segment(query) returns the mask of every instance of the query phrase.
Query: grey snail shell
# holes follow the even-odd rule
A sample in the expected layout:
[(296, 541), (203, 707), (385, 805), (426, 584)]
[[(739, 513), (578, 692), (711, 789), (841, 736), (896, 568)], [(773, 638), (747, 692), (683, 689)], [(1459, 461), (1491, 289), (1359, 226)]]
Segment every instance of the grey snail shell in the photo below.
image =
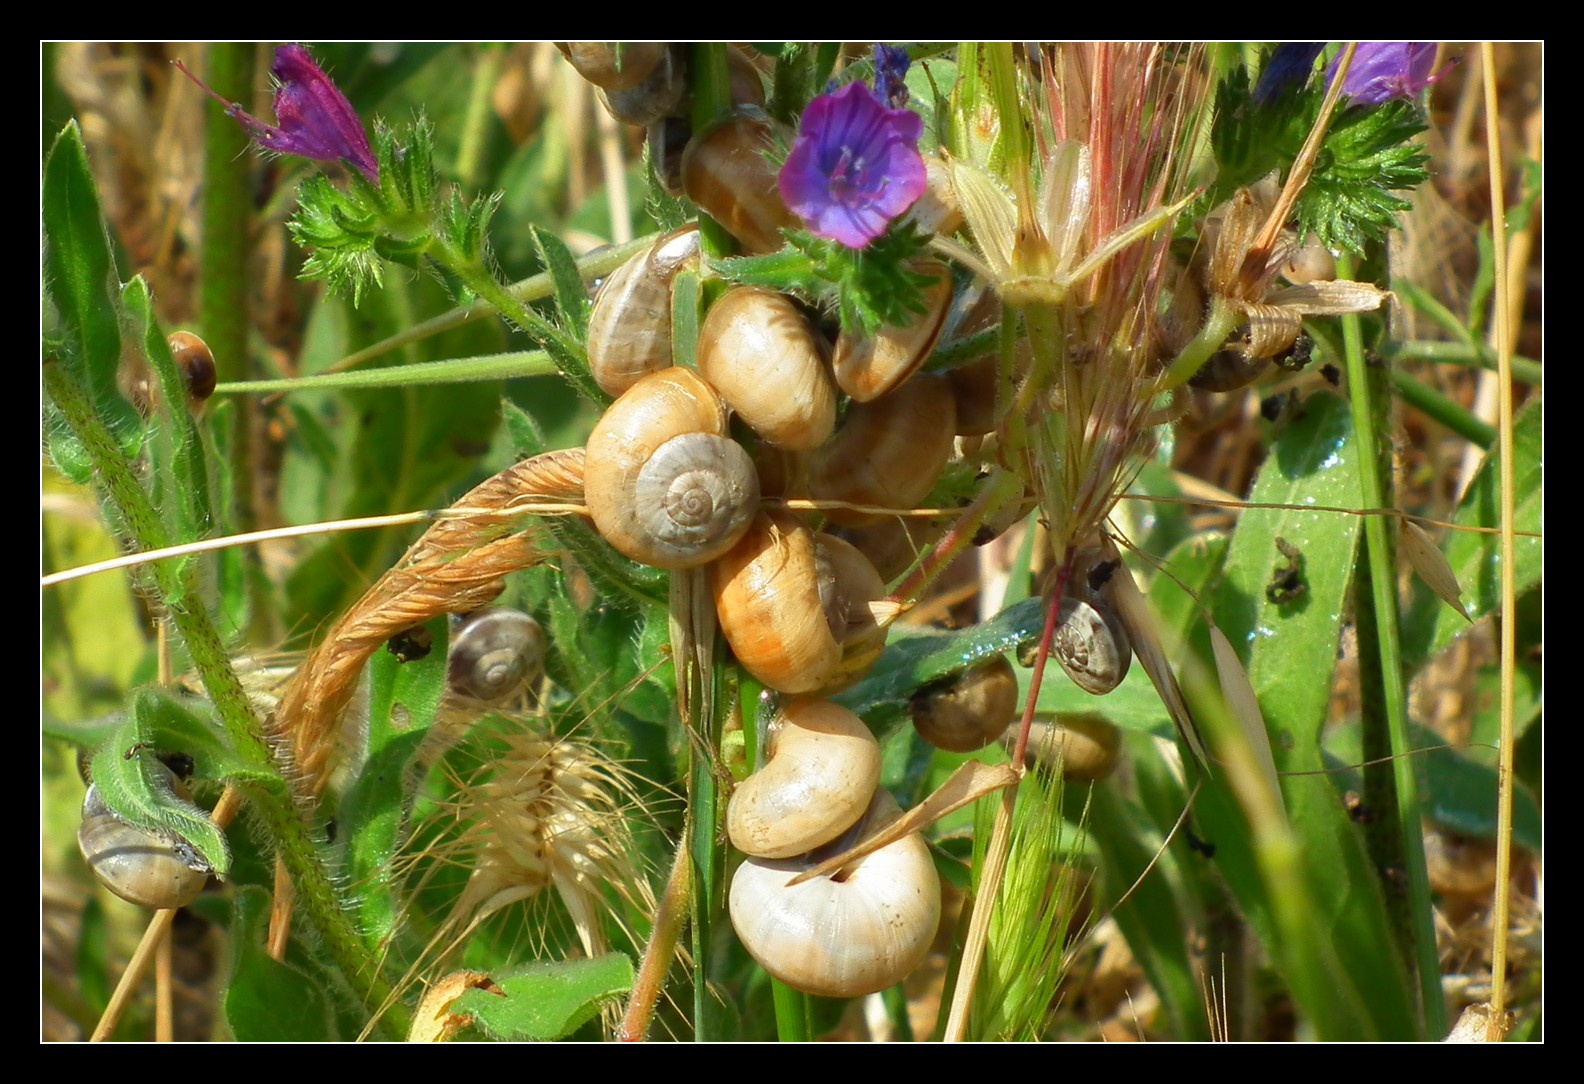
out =
[[(133, 827), (120, 820), (101, 799), (95, 786), (90, 785), (84, 799), (78, 838), (80, 851), (96, 879), (114, 894), (135, 905), (154, 910), (172, 909), (187, 905), (200, 894), (212, 872), (195, 850), (179, 839)], [(176, 786), (174, 775), (162, 765), (156, 767)]]
[(742, 447), (726, 437), (726, 410), (714, 390), (690, 369), (672, 368), (647, 375), (607, 409), (587, 441), (584, 479), (585, 503), (598, 531), (612, 546), (631, 559), (659, 568), (678, 569), (705, 565), (731, 548), (747, 531), (759, 504), (759, 483), (750, 457)]
[(1115, 689), (1126, 676), (1132, 661), (1131, 641), (1112, 600), (1111, 577), (1131, 575), (1119, 560), (1107, 558), (1099, 547), (1087, 547), (1075, 555), (1066, 593), (1062, 599), (1052, 645), (1052, 655), (1076, 685), (1093, 694), (1103, 695)]
[(453, 691), (487, 703), (500, 702), (518, 694), (543, 671), (547, 643), (544, 631), (533, 617), (521, 611), (492, 607), (458, 619), (451, 636), (447, 664), (447, 685)]

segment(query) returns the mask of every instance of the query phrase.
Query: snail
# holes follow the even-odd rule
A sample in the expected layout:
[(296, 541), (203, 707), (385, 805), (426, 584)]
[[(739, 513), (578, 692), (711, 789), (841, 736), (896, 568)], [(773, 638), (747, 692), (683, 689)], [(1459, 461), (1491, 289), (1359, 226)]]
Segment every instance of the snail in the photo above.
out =
[(843, 331), (837, 340), (833, 360), (836, 381), (847, 394), (858, 402), (869, 402), (893, 390), (917, 370), (933, 349), (941, 333), (952, 298), (952, 279), (948, 267), (936, 260), (920, 260), (909, 265), (909, 271), (930, 277), (930, 284), (922, 290), (927, 311), (916, 315), (905, 327), (884, 326), (870, 338)]
[[(1076, 685), (1093, 694), (1102, 695), (1115, 689), (1125, 677), (1132, 662), (1132, 643), (1111, 599), (1110, 577), (1130, 574), (1101, 546), (1087, 546), (1075, 554), (1052, 639), (1051, 654)], [(1035, 663), (1038, 638), (1019, 644), (1019, 663), (1027, 668)]]
[[(1026, 755), (1030, 764), (1038, 763), (1052, 770), (1060, 769), (1064, 779), (1075, 781), (1097, 781), (1110, 775), (1121, 758), (1121, 730), (1102, 715), (1095, 713), (1061, 713), (1052, 718), (1038, 719), (1032, 722)], [(1009, 751), (1016, 745), (1017, 728), (1014, 724), (1002, 735)]]
[(766, 765), (738, 786), (730, 800), (727, 815), (728, 832), (733, 845), (745, 854), (766, 858), (784, 858), (805, 853), (841, 835), (863, 815), (880, 780), (881, 758), (878, 742), (859, 717), (830, 701), (800, 697), (785, 706), (772, 724), (768, 735)]
[(212, 351), (202, 339), (191, 333), (183, 331), (170, 334), (168, 344), (186, 387), (189, 407), (195, 409), (213, 395), (217, 382), (217, 369)]
[(685, 48), (680, 46), (664, 47), (656, 64), (640, 81), (622, 88), (600, 87), (595, 94), (609, 113), (617, 120), (627, 124), (643, 127), (655, 122), (677, 110), (687, 94)]
[[(937, 377), (921, 373), (881, 399), (854, 405), (834, 436), (811, 454), (808, 473), (810, 495), (817, 499), (904, 510), (917, 507), (939, 479), (952, 450), (955, 427), (955, 407), (949, 387)], [(879, 522), (883, 516), (841, 508), (826, 509), (827, 519), (844, 525), (865, 526)]]
[(645, 376), (608, 408), (588, 438), (584, 482), (586, 505), (598, 531), (612, 546), (631, 559), (667, 570), (694, 567), (710, 562), (736, 544), (750, 526), (759, 502), (758, 479), (746, 450), (726, 437), (726, 412), (716, 393), (692, 370), (672, 368)]
[(587, 349), (590, 368), (601, 390), (618, 397), (646, 373), (672, 366), (671, 283), (677, 272), (698, 254), (698, 227), (691, 225), (666, 235), (627, 261), (606, 280), (596, 296), (589, 317)]
[(447, 685), (451, 691), (488, 703), (503, 701), (517, 694), (542, 672), (547, 645), (544, 631), (534, 618), (519, 610), (492, 608), (475, 612), (457, 620), (451, 635), (447, 663)]
[(622, 90), (637, 85), (653, 72), (666, 56), (667, 42), (556, 42), (556, 47), (581, 76), (597, 86), (611, 90)]
[(925, 156), (927, 186), (925, 192), (904, 216), (904, 222), (913, 224), (921, 233), (948, 236), (960, 229), (964, 221), (948, 163), (938, 155)]
[[(739, 543), (711, 567), (711, 581), (720, 627), (739, 663), (755, 678), (774, 690), (796, 694), (811, 693), (855, 681), (883, 644), (884, 634), (867, 605), (884, 594), (884, 585), (863, 556), (839, 539), (817, 535), (790, 513), (761, 513)], [(854, 654), (849, 666), (844, 653), (849, 646)]]
[[(97, 880), (117, 896), (138, 906), (154, 910), (173, 909), (189, 904), (203, 890), (211, 871), (195, 849), (180, 839), (131, 826), (117, 817), (102, 800), (95, 785), (90, 785), (85, 795), (78, 837), (80, 851)], [(178, 786), (175, 775), (161, 763), (154, 769), (173, 790)]]
[(727, 292), (710, 310), (699, 333), (698, 369), (725, 401), (758, 435), (770, 443), (795, 451), (811, 450), (830, 436), (836, 421), (836, 391), (808, 324), (791, 300), (779, 293), (745, 286)]
[(764, 157), (775, 146), (768, 120), (760, 112), (744, 109), (696, 134), (683, 156), (683, 189), (689, 198), (713, 218), (750, 252), (767, 253), (783, 247), (782, 229), (799, 225), (780, 197), (776, 174)]
[(928, 743), (943, 750), (966, 753), (981, 749), (1000, 736), (1016, 715), (1018, 703), (1018, 682), (1013, 668), (1003, 655), (994, 655), (982, 663), (924, 687), (909, 701), (909, 711), (919, 735)]
[[(728, 903), (732, 923), (745, 948), (767, 972), (793, 988), (820, 996), (855, 997), (890, 987), (918, 967), (927, 955), (940, 921), (940, 883), (926, 843), (915, 832), (850, 864), (836, 874), (789, 887), (786, 881), (826, 856), (820, 852), (789, 860), (749, 858), (733, 874)], [(894, 820), (900, 812), (886, 790), (878, 790), (861, 821), (844, 837), (823, 849), (833, 855), (874, 826)]]

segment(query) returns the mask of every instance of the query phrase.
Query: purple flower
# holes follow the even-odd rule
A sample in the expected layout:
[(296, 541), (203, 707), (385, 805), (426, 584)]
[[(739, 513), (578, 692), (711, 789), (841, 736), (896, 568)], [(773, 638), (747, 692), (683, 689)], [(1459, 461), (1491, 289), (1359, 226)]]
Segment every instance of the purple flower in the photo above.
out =
[[(1435, 79), (1431, 72), (1437, 50), (1433, 42), (1365, 42), (1358, 45), (1351, 65), (1344, 79), (1342, 92), (1351, 98), (1353, 104), (1379, 105), (1396, 98), (1415, 98)], [(1332, 61), (1327, 73), (1327, 86), (1334, 80), (1341, 54)]]
[(1267, 104), (1279, 98), (1290, 88), (1300, 88), (1306, 84), (1312, 72), (1314, 62), (1324, 46), (1324, 42), (1285, 42), (1277, 45), (1266, 61), (1252, 97), (1256, 103)]
[(804, 111), (796, 141), (779, 175), (779, 191), (788, 208), (801, 217), (814, 234), (835, 240), (851, 249), (862, 249), (884, 232), (889, 222), (903, 214), (926, 190), (926, 169), (917, 145), (923, 130), (922, 118), (907, 109), (888, 109), (866, 85), (853, 82), (835, 92), (815, 98)]
[(378, 183), (378, 167), (365, 131), (351, 104), (301, 45), (289, 44), (277, 48), (271, 70), (277, 84), (272, 102), (278, 125), (268, 125), (244, 111), (240, 104), (226, 101), (195, 77), (178, 61), (177, 66), (205, 91), (226, 105), (227, 111), (258, 145), (270, 151), (322, 161), (344, 160), (358, 169), (370, 182)]

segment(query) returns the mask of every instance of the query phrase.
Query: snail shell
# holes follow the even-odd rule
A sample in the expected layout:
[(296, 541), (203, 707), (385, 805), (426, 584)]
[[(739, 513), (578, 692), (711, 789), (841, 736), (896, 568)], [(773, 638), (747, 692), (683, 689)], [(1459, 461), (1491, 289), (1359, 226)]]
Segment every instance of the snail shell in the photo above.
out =
[(681, 46), (663, 49), (659, 60), (640, 82), (620, 89), (601, 87), (595, 93), (609, 113), (621, 122), (642, 127), (657, 121), (678, 109), (687, 93), (685, 54)]
[[(952, 450), (955, 430), (955, 407), (949, 387), (937, 377), (921, 373), (888, 395), (874, 401), (854, 405), (833, 437), (812, 453), (808, 473), (809, 491), (814, 498), (903, 510), (917, 507), (938, 481)], [(882, 515), (837, 508), (825, 510), (828, 520), (845, 525), (864, 526), (882, 521)]]
[(691, 370), (673, 368), (647, 375), (609, 407), (589, 437), (585, 464), (585, 501), (596, 528), (611, 545), (630, 559), (665, 569), (696, 567), (714, 560), (737, 542), (750, 526), (759, 501), (758, 479), (746, 450), (725, 436), (726, 416), (720, 398)]
[(179, 840), (137, 828), (122, 822), (100, 798), (96, 787), (90, 785), (84, 799), (78, 836), (79, 848), (95, 877), (115, 895), (138, 906), (155, 910), (179, 908), (197, 897), (208, 880), (210, 870), (193, 848)]
[(195, 408), (207, 400), (214, 392), (217, 382), (217, 368), (212, 352), (204, 341), (192, 333), (182, 331), (171, 334), (168, 339), (168, 345), (186, 386), (189, 406)]
[[(1120, 729), (1103, 716), (1095, 713), (1070, 714), (1064, 713), (1050, 719), (1037, 719), (1032, 723), (1026, 755), (1031, 765), (1037, 762), (1049, 769), (1061, 771), (1064, 779), (1075, 781), (1097, 781), (1106, 777), (1114, 770), (1121, 757), (1122, 738)], [(1017, 729), (1014, 725), (1002, 736), (1010, 751), (1016, 745)]]
[(1018, 700), (1018, 682), (1013, 668), (1004, 656), (996, 655), (982, 663), (924, 687), (909, 701), (909, 711), (919, 735), (928, 743), (943, 750), (966, 753), (981, 749), (1001, 735), (1017, 714)]
[(542, 672), (547, 645), (544, 631), (533, 617), (519, 610), (496, 608), (478, 611), (459, 620), (452, 633), (447, 660), (447, 683), (450, 690), (480, 701), (498, 702), (516, 695)]
[[(875, 992), (896, 983), (924, 962), (940, 921), (940, 883), (926, 844), (916, 832), (856, 861), (836, 874), (789, 887), (786, 881), (824, 856), (818, 853), (793, 860), (747, 859), (733, 875), (728, 904), (732, 923), (745, 948), (768, 973), (795, 989), (820, 996), (853, 997)], [(882, 788), (852, 835), (863, 834), (871, 824), (893, 821), (901, 811)], [(840, 841), (826, 848), (834, 853), (843, 845)]]
[(801, 698), (788, 703), (772, 725), (768, 738), (766, 765), (738, 786), (731, 798), (727, 814), (728, 833), (734, 846), (745, 854), (767, 858), (784, 858), (808, 852), (842, 834), (864, 814), (880, 780), (881, 764), (880, 746), (861, 718), (831, 701)]
[(683, 188), (689, 198), (713, 218), (750, 252), (767, 253), (783, 247), (781, 229), (797, 227), (798, 222), (781, 200), (776, 175), (764, 155), (775, 148), (769, 122), (756, 112), (741, 111), (695, 135), (683, 158)]
[(689, 225), (657, 240), (654, 245), (633, 256), (606, 280), (595, 298), (589, 320), (587, 346), (589, 364), (597, 384), (609, 395), (620, 396), (647, 373), (672, 366), (671, 284), (677, 272), (698, 254), (698, 227)]
[(635, 86), (651, 74), (667, 55), (667, 42), (557, 42), (556, 47), (581, 76), (597, 86), (610, 90), (621, 90)]
[(761, 437), (773, 444), (796, 451), (810, 450), (827, 439), (835, 428), (836, 390), (808, 323), (788, 297), (771, 291), (745, 287), (730, 290), (710, 309), (699, 334), (698, 370), (737, 414)]
[(1120, 684), (1130, 667), (1132, 655), (1130, 642), (1125, 629), (1111, 608), (1099, 600), (1092, 602), (1064, 597), (1059, 610), (1059, 623), (1052, 640), (1052, 655), (1078, 687), (1096, 695), (1108, 693)]
[(1271, 358), (1250, 357), (1234, 347), (1215, 352), (1188, 381), (1190, 385), (1203, 391), (1226, 392), (1245, 387), (1260, 378), (1272, 365)]
[(817, 535), (794, 516), (780, 512), (761, 514), (739, 543), (711, 567), (711, 581), (720, 627), (739, 663), (760, 682), (777, 691), (798, 694), (810, 693), (852, 683), (872, 663), (884, 641), (884, 633), (869, 610), (868, 603), (884, 595), (884, 587), (872, 566), (855, 549), (838, 539)]
[(938, 260), (922, 260), (909, 264), (909, 270), (930, 277), (931, 283), (922, 290), (927, 309), (902, 327), (884, 326), (872, 337), (863, 337), (843, 331), (837, 340), (833, 359), (836, 379), (841, 388), (856, 401), (868, 402), (894, 389), (916, 371), (934, 348), (944, 326), (952, 295), (952, 281), (949, 269)]
[(937, 155), (925, 156), (927, 186), (925, 192), (906, 214), (903, 220), (913, 224), (921, 233), (948, 236), (960, 229), (964, 221), (949, 164)]

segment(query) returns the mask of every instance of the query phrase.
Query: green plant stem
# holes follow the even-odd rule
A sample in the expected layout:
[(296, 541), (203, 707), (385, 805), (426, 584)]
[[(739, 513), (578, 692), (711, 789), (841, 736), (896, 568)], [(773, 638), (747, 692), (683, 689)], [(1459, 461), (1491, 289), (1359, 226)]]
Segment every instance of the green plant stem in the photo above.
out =
[[(1364, 522), (1367, 559), (1370, 563), (1371, 600), (1378, 628), (1382, 687), (1397, 805), (1385, 815), (1394, 817), (1402, 842), (1402, 858), (1408, 882), (1408, 899), (1413, 928), (1413, 952), (1425, 1029), (1431, 1036), (1445, 1035), (1445, 1016), (1421, 826), (1422, 815), (1406, 714), (1406, 692), (1399, 647), (1398, 615), (1389, 520), (1371, 515)], [(1371, 451), (1381, 446), (1371, 401), (1371, 379), (1357, 316), (1341, 318), (1354, 426), (1363, 459), (1359, 473), (1364, 507), (1385, 508), (1378, 458)], [(1338, 261), (1338, 278), (1351, 278), (1352, 261), (1345, 257)]]
[[(259, 771), (280, 778), (279, 788), (250, 787), (250, 794), (269, 832), (271, 841), (295, 882), (303, 910), (316, 927), (335, 962), (372, 1010), (393, 999), (376, 959), (368, 954), (318, 855), (306, 821), (289, 796), (291, 790), (272, 759), (271, 749), (221, 640), (202, 605), (191, 601), (197, 598), (195, 566), (185, 562), (161, 562), (149, 570), (160, 598), (179, 601), (165, 608), (185, 645), (235, 751)], [(166, 542), (159, 516), (108, 429), (102, 424), (83, 390), (57, 362), (43, 365), (44, 386), (83, 445), (131, 537), (132, 545), (142, 550), (161, 548)], [(404, 1034), (405, 1022), (392, 1022)]]
[(682, 925), (689, 912), (691, 873), (688, 839), (684, 839), (676, 849), (671, 870), (657, 907), (653, 925), (621, 1024), (616, 1035), (618, 1042), (644, 1041), (680, 936)]
[[(717, 119), (726, 115), (731, 110), (730, 83), (726, 46), (720, 43), (695, 43), (689, 47), (689, 79), (693, 97), (690, 118), (694, 133), (702, 132)], [(728, 255), (735, 251), (735, 242), (725, 228), (702, 211), (699, 216), (700, 248), (703, 255), (713, 257)]]
[[(1380, 353), (1388, 360), (1420, 360), (1486, 369), (1494, 371), (1499, 367), (1496, 352), (1481, 344), (1439, 341), (1410, 340), (1387, 344)], [(1513, 378), (1539, 388), (1542, 384), (1543, 366), (1539, 361), (1521, 356), (1512, 356), (1511, 361)]]
[(458, 151), (457, 174), (463, 188), (475, 191), (481, 187), (480, 181), (491, 114), (490, 95), (500, 74), (504, 57), (504, 47), (498, 44), (486, 43), (481, 45), (473, 66), (472, 78)]
[(1185, 384), (1224, 344), (1238, 323), (1238, 316), (1234, 309), (1219, 297), (1211, 302), (1205, 321), (1200, 330), (1172, 362), (1161, 381), (1161, 387), (1168, 390)]
[(771, 979), (778, 1039), (783, 1042), (810, 1042), (813, 1038), (809, 999), (807, 995), (790, 987), (776, 979)]
[(1395, 365), (1389, 368), (1389, 381), (1404, 401), (1482, 449), (1488, 450), (1495, 441), (1496, 429)]

